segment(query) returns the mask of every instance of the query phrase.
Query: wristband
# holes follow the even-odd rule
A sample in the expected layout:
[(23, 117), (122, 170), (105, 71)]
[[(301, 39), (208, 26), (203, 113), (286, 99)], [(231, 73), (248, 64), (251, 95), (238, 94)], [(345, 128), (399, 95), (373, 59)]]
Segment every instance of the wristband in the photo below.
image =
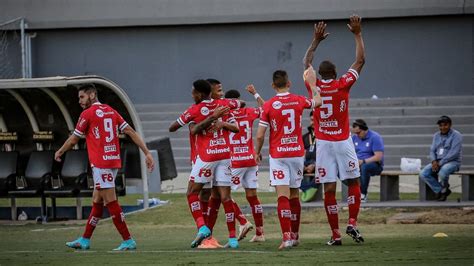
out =
[(257, 99), (261, 96), (257, 93), (256, 93), (253, 95), (255, 99)]

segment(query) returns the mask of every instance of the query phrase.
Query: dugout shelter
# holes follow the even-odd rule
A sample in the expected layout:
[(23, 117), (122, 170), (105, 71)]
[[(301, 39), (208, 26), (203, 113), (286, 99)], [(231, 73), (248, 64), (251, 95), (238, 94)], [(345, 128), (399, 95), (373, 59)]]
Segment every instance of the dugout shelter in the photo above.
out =
[[(0, 79), (0, 136), (4, 139), (0, 142), (2, 151), (15, 151), (19, 154), (17, 162), (17, 174), (22, 174), (27, 167), (28, 159), (32, 153), (38, 151), (57, 150), (64, 142), (72, 132), (82, 110), (78, 103), (77, 88), (84, 84), (94, 84), (97, 88), (100, 101), (109, 105), (116, 109), (133, 128), (143, 137), (143, 131), (140, 119), (131, 101), (123, 89), (113, 82), (100, 76), (87, 76), (65, 77), (55, 77), (24, 79)], [(144, 201), (144, 207), (148, 209), (148, 178), (144, 155), (134, 143), (122, 138), (122, 149), (127, 149), (126, 158), (125, 176), (129, 179), (141, 179), (141, 182), (132, 182), (136, 184), (142, 184)], [(78, 149), (84, 148), (85, 144), (80, 142)]]

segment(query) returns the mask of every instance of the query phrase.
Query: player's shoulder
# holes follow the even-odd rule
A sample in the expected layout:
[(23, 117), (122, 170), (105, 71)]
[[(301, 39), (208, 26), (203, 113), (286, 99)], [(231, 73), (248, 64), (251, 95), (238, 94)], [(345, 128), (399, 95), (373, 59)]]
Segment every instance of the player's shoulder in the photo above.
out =
[(357, 80), (359, 77), (359, 75), (357, 71), (351, 68), (338, 79), (338, 80), (341, 81), (343, 81), (347, 83), (353, 81)]

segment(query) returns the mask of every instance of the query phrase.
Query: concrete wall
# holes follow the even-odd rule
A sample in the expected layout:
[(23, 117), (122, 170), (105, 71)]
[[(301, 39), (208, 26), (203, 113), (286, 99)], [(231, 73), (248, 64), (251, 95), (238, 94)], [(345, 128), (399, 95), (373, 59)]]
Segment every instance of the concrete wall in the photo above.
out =
[[(270, 97), (273, 93), (270, 86), (272, 72), (277, 69), (287, 69), (293, 82), (294, 92), (305, 93), (302, 81), (302, 58), (311, 39), (313, 22), (275, 22), (265, 23), (144, 27), (77, 29), (37, 30), (37, 37), (32, 41), (34, 77), (64, 75), (68, 76), (90, 74), (102, 75), (115, 81), (124, 89), (135, 103), (157, 103), (190, 102), (190, 90), (192, 81), (199, 78), (215, 77), (224, 83), (225, 88), (242, 88), (249, 83), (254, 83), (264, 97)], [(377, 19), (364, 20), (363, 32), (367, 54), (366, 64), (359, 81), (353, 90), (352, 97), (359, 98), (369, 97), (374, 94), (380, 97), (458, 95), (473, 95), (472, 17), (467, 16), (430, 17)], [(346, 21), (329, 21), (328, 31), (332, 34), (320, 46), (315, 59), (316, 65), (323, 59), (329, 59), (335, 62), (341, 75), (353, 62), (355, 53), (353, 36), (346, 28)]]

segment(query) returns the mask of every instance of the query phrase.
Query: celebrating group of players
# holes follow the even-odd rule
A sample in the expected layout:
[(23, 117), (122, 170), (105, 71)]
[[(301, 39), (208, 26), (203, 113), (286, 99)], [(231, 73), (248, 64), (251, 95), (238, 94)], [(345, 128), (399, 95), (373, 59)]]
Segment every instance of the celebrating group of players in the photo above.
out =
[[(318, 181), (324, 184), (324, 205), (332, 233), (328, 245), (342, 245), (338, 222), (338, 207), (335, 196), (337, 177), (348, 185), (348, 195), (349, 217), (346, 233), (359, 243), (364, 241), (357, 228), (357, 218), (360, 206), (359, 168), (357, 156), (350, 136), (348, 110), (350, 89), (357, 79), (365, 61), (364, 48), (361, 32), (361, 18), (355, 15), (350, 17), (349, 30), (355, 35), (356, 47), (356, 59), (348, 71), (338, 80), (335, 65), (328, 61), (323, 61), (319, 67), (320, 80), (311, 65), (315, 51), (320, 42), (328, 36), (325, 22), (320, 22), (315, 25), (313, 40), (304, 57), (305, 70), (303, 77), (311, 98), (289, 93), (291, 83), (286, 72), (280, 69), (273, 73), (273, 88), (277, 95), (265, 102), (251, 84), (246, 88), (257, 100), (260, 108), (248, 108), (238, 99), (240, 95), (238, 91), (230, 90), (222, 100), (222, 85), (216, 79), (196, 80), (193, 84), (192, 95), (195, 102), (168, 129), (173, 132), (184, 126), (189, 124), (192, 168), (190, 176), (187, 196), (189, 207), (198, 229), (197, 235), (190, 247), (213, 248), (222, 247), (211, 234), (217, 218), (217, 213), (221, 203), (224, 208), (229, 237), (226, 247), (237, 248), (240, 242), (253, 227), (242, 214), (238, 206), (231, 198), (231, 188), (237, 189), (241, 184), (245, 189), (256, 225), (256, 234), (250, 242), (264, 242), (262, 208), (256, 194), (258, 165), (262, 158), (261, 152), (267, 128), (270, 132), (270, 184), (275, 187), (278, 199), (277, 209), (282, 233), (282, 240), (279, 250), (299, 245), (299, 232), (301, 209), (299, 198), (299, 188), (303, 177), (304, 155), (301, 120), (304, 109), (315, 109), (314, 122), (316, 128), (317, 148), (316, 164)], [(260, 118), (255, 149), (252, 139), (252, 130), (253, 122)], [(241, 225), (239, 234), (236, 233), (235, 220), (237, 216)]]
[[(173, 132), (189, 124), (192, 168), (187, 195), (189, 207), (198, 229), (197, 235), (190, 247), (214, 248), (222, 247), (211, 234), (222, 202), (230, 238), (225, 247), (238, 248), (239, 242), (254, 227), (242, 214), (238, 206), (231, 198), (231, 186), (235, 189), (243, 185), (254, 218), (256, 233), (251, 242), (265, 242), (263, 227), (263, 210), (256, 193), (258, 165), (262, 158), (261, 152), (266, 131), (270, 130), (270, 184), (275, 187), (278, 198), (277, 208), (282, 234), (281, 250), (298, 245), (301, 208), (298, 190), (303, 177), (304, 153), (301, 120), (304, 109), (314, 109), (314, 124), (316, 129), (317, 147), (316, 175), (319, 182), (324, 184), (324, 205), (332, 233), (329, 245), (342, 245), (338, 222), (338, 207), (335, 196), (337, 177), (348, 185), (348, 197), (349, 217), (346, 233), (357, 242), (364, 241), (357, 228), (357, 219), (361, 198), (359, 183), (359, 166), (349, 131), (349, 90), (358, 78), (365, 61), (364, 48), (361, 32), (361, 18), (355, 15), (350, 17), (348, 28), (355, 35), (356, 49), (356, 59), (347, 72), (338, 79), (335, 66), (330, 61), (323, 61), (319, 67), (320, 80), (311, 65), (316, 48), (328, 35), (325, 22), (315, 24), (313, 40), (304, 57), (304, 80), (311, 97), (298, 96), (289, 92), (291, 83), (285, 70), (274, 71), (272, 85), (277, 95), (265, 102), (250, 84), (246, 89), (255, 96), (261, 108), (246, 108), (240, 99), (239, 91), (228, 91), (224, 100), (222, 86), (217, 80), (196, 80), (193, 84), (192, 95), (195, 102), (168, 129)], [(152, 170), (154, 166), (153, 158), (143, 141), (114, 109), (98, 100), (96, 87), (89, 84), (79, 89), (79, 102), (83, 110), (74, 132), (54, 156), (59, 162), (63, 154), (77, 145), (79, 138), (85, 135), (94, 182), (93, 205), (83, 236), (65, 245), (77, 249), (89, 249), (91, 236), (106, 206), (123, 241), (115, 250), (131, 250), (136, 248), (136, 242), (130, 235), (114, 189), (117, 170), (121, 166), (120, 149), (118, 138), (119, 131), (129, 135), (145, 154), (147, 167)], [(260, 119), (256, 139), (256, 149), (252, 139), (252, 126), (256, 119)], [(240, 223), (239, 235), (236, 232), (235, 219)]]

